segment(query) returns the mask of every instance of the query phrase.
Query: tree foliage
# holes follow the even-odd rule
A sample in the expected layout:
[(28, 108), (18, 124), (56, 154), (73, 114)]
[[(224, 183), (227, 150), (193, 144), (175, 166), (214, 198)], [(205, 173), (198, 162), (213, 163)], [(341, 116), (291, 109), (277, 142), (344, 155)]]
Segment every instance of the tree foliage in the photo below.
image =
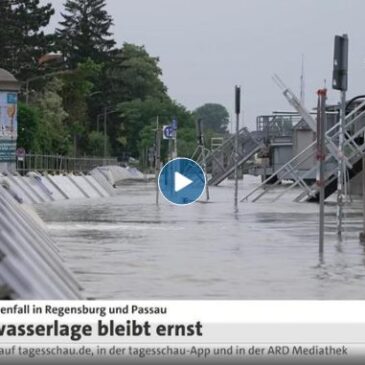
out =
[[(121, 136), (125, 136), (127, 149), (133, 157), (139, 156), (142, 150), (150, 144), (152, 147), (154, 140), (154, 133), (153, 131), (156, 127), (156, 121), (158, 116), (160, 125), (170, 124), (174, 118), (178, 121), (178, 127), (179, 145), (180, 147), (179, 154), (190, 157), (193, 152), (193, 147), (183, 142), (183, 137), (189, 135), (189, 140), (192, 133), (194, 136), (192, 140), (195, 144), (195, 130), (193, 117), (191, 113), (182, 106), (168, 98), (162, 100), (148, 97), (145, 101), (138, 99), (132, 101), (120, 103), (118, 107), (124, 128), (121, 132)], [(166, 157), (166, 146), (163, 150)], [(191, 133), (186, 131), (193, 131)]]
[(37, 145), (41, 153), (46, 154), (60, 154), (64, 155), (70, 153), (71, 141), (71, 137), (65, 127), (64, 123), (68, 115), (63, 106), (63, 102), (62, 98), (59, 94), (62, 89), (63, 85), (62, 81), (58, 79), (54, 79), (48, 83), (46, 87), (37, 97), (34, 104), (38, 108), (39, 114), (39, 120), (37, 138)]
[(62, 14), (63, 19), (60, 23), (60, 27), (56, 31), (58, 45), (60, 49), (67, 58), (68, 64), (73, 68), (88, 59), (92, 59), (97, 63), (105, 61), (109, 55), (115, 44), (110, 29), (113, 23), (112, 18), (105, 9), (106, 4), (105, 0), (67, 0), (65, 4), (65, 10)]
[(226, 108), (220, 104), (208, 103), (196, 109), (194, 113), (197, 119), (202, 119), (204, 123), (204, 127), (213, 131), (217, 133), (227, 133), (227, 127), (229, 123), (229, 114)]
[(107, 81), (106, 85), (109, 92), (110, 98), (117, 97), (121, 100), (128, 101), (136, 99), (144, 100), (148, 97), (158, 99), (165, 98), (167, 89), (160, 79), (162, 71), (158, 65), (159, 59), (150, 56), (143, 46), (139, 46), (127, 43), (125, 43), (122, 48), (118, 50), (115, 57), (107, 65), (105, 79)]
[(19, 102), (18, 107), (18, 136), (17, 143), (18, 147), (22, 147), (28, 152), (39, 152), (38, 139), (39, 117), (38, 109), (33, 106), (28, 106), (23, 103)]
[[(195, 118), (202, 118), (207, 128), (206, 135), (225, 134), (229, 118), (227, 110), (219, 104), (205, 104), (193, 113), (169, 97), (166, 87), (162, 80), (162, 72), (158, 58), (150, 55), (144, 46), (127, 43), (116, 49), (111, 29), (113, 22), (112, 17), (106, 12), (106, 0), (66, 0), (61, 21), (55, 34), (43, 34), (54, 12), (50, 4), (40, 5), (40, 0), (0, 1), (2, 20), (0, 24), (0, 66), (10, 71), (23, 80), (47, 73), (47, 77), (38, 78), (31, 83), (32, 96), (29, 100), (30, 105), (19, 104), (19, 134), (18, 145), (33, 153), (103, 156), (106, 141), (106, 153), (115, 156), (131, 156), (137, 159), (146, 155), (155, 143), (156, 121), (158, 116), (160, 126), (170, 124), (174, 118), (178, 121), (178, 155), (190, 157), (196, 146)], [(36, 60), (50, 50), (61, 51), (67, 61), (53, 69), (47, 63), (41, 71)], [(167, 158), (167, 141), (162, 142), (162, 158)]]
[(0, 8), (1, 19), (0, 24), (0, 67), (6, 69), (22, 81), (35, 74), (37, 67), (37, 62), (40, 57), (51, 49), (53, 39), (53, 35), (46, 35), (43, 30), (49, 23), (51, 17), (54, 13), (51, 3), (40, 5), (40, 0), (15, 0), (11, 1), (0, 1)]

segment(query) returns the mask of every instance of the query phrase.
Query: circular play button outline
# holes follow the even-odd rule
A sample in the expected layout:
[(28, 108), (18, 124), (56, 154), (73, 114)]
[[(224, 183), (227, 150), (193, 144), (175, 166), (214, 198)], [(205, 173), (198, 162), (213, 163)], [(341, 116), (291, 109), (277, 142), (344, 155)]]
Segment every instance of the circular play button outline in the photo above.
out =
[[(158, 187), (160, 192), (165, 199), (172, 204), (179, 206), (186, 206), (194, 203), (201, 198), (207, 185), (206, 175), (202, 167), (195, 161), (189, 158), (182, 157), (178, 157), (171, 160), (164, 165), (161, 170), (158, 177)], [(187, 176), (181, 171), (172, 166), (177, 164), (177, 162), (182, 162), (194, 171), (195, 178), (190, 174)], [(165, 176), (170, 180), (169, 183), (161, 184), (161, 178)], [(188, 195), (182, 199), (185, 201), (179, 201), (183, 198), (180, 196), (184, 193)], [(169, 189), (169, 193), (164, 191), (165, 188)]]

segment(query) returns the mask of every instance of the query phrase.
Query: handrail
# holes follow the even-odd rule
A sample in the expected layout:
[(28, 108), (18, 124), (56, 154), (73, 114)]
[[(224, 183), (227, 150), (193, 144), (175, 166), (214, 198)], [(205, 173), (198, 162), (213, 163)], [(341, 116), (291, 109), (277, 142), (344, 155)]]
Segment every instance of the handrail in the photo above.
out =
[(82, 173), (86, 173), (96, 167), (111, 165), (117, 165), (119, 164), (116, 158), (86, 157), (88, 156), (80, 157), (75, 157), (59, 155), (26, 154), (25, 156), (17, 158), (16, 165), (17, 171), (22, 174), (25, 174), (30, 171), (44, 171), (52, 173), (62, 173), (67, 172)]

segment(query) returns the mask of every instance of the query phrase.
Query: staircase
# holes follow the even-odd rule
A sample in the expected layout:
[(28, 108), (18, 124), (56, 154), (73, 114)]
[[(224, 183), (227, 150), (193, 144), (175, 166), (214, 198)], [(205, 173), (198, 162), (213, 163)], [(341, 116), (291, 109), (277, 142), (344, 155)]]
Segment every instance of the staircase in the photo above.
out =
[[(235, 139), (235, 135), (232, 135), (218, 147), (208, 152), (206, 156), (206, 165), (210, 167), (215, 164), (216, 169), (207, 183), (210, 185), (218, 185), (235, 171), (235, 150), (234, 145)], [(263, 147), (259, 137), (249, 132), (245, 127), (239, 130), (239, 140), (238, 163), (238, 168), (244, 164), (256, 153)], [(202, 164), (203, 163), (201, 155), (197, 160), (197, 162)]]
[[(273, 201), (277, 200), (295, 187), (299, 186), (302, 191), (295, 197), (294, 201), (299, 202), (304, 200), (311, 201), (318, 201), (319, 189), (317, 183), (309, 184), (305, 181), (312, 176), (315, 176), (317, 171), (317, 164), (308, 170), (303, 170), (303, 164), (309, 159), (313, 159), (316, 153), (316, 140), (305, 149), (283, 166), (256, 188), (240, 200), (242, 201), (250, 199), (254, 202), (258, 200), (269, 192), (274, 190), (279, 184), (286, 180), (291, 180), (294, 182), (284, 189), (280, 189), (279, 193), (274, 196)], [(345, 121), (345, 132), (344, 155), (349, 177), (352, 178), (362, 170), (362, 159), (365, 148), (364, 136), (365, 130), (365, 124), (360, 127), (355, 124), (365, 117), (365, 102), (361, 102), (354, 110), (347, 114)], [(325, 181), (326, 179), (325, 192), (327, 198), (337, 190), (337, 182), (338, 156), (336, 146), (338, 143), (340, 122), (339, 122), (326, 132), (326, 147), (329, 152), (326, 157), (326, 162)], [(273, 185), (269, 183), (277, 179)], [(355, 132), (350, 131), (355, 130)]]

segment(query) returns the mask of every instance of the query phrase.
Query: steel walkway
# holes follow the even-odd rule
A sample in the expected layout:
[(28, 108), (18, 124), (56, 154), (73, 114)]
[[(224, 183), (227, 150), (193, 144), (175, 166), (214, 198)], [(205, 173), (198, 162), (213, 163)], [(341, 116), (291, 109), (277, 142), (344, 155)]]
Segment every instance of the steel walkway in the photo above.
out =
[[(361, 161), (365, 147), (364, 139), (365, 125), (352, 134), (350, 131), (355, 129), (355, 123), (365, 116), (365, 102), (363, 102), (346, 116), (345, 129), (345, 133), (344, 156), (339, 156), (333, 153), (339, 137), (340, 121), (327, 131), (326, 136), (326, 148), (329, 153), (326, 157), (326, 182), (325, 191), (327, 197), (337, 190), (337, 171), (338, 167), (337, 163), (339, 158), (344, 158), (346, 162), (348, 174), (350, 179), (362, 170)], [(300, 169), (306, 161), (315, 157), (317, 140), (314, 142), (283, 166), (256, 188), (240, 200), (242, 201), (250, 199), (254, 202), (272, 190), (285, 180), (291, 180), (294, 182), (274, 196), (273, 201), (277, 200), (290, 190), (297, 186), (301, 188), (301, 193), (293, 200), (299, 202), (305, 200), (316, 201), (318, 198), (319, 186), (315, 183), (311, 185), (305, 181), (311, 176), (316, 175), (317, 169), (317, 163), (309, 170)], [(274, 184), (269, 183), (277, 179)]]

